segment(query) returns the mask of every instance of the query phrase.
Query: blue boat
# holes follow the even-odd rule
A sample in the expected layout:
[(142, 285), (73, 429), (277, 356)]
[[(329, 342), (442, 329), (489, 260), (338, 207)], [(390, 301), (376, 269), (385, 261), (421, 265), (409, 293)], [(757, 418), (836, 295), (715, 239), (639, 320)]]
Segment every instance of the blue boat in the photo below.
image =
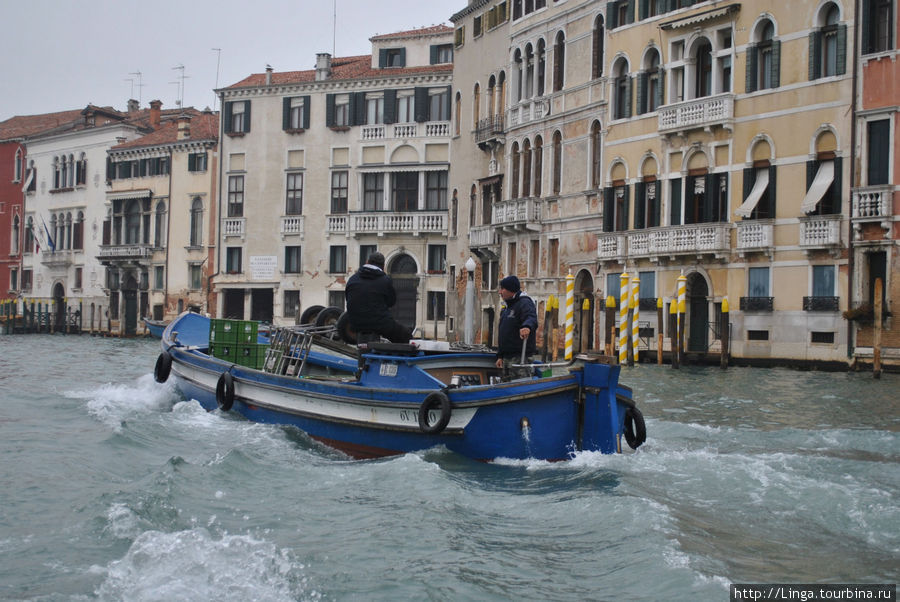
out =
[(160, 339), (168, 323), (161, 320), (155, 320), (144, 317), (142, 319), (149, 334), (155, 338)]
[(567, 460), (580, 450), (621, 453), (624, 441), (635, 450), (646, 438), (644, 419), (633, 401), (630, 389), (618, 383), (620, 368), (605, 357), (582, 358), (556, 371), (562, 373), (501, 382), (493, 353), (450, 348), (449, 344), (423, 340), (407, 344), (363, 343), (355, 347), (332, 341), (317, 328), (273, 328), (269, 335), (270, 346), (262, 369), (247, 367), (209, 355), (209, 319), (197, 313), (184, 313), (169, 324), (162, 335), (162, 351), (153, 370), (158, 383), (172, 378), (185, 397), (199, 402), (206, 409), (236, 412), (255, 422), (296, 426), (316, 440), (360, 459), (394, 455), (441, 446), (475, 460), (516, 459)]

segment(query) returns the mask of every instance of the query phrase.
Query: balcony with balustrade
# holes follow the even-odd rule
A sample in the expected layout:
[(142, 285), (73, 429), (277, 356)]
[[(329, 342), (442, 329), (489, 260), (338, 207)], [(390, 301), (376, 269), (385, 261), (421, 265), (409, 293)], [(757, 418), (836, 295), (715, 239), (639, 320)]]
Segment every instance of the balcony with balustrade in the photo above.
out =
[(743, 220), (736, 223), (737, 234), (736, 249), (741, 257), (753, 252), (761, 252), (772, 256), (774, 249), (774, 220)]
[(40, 263), (49, 268), (67, 268), (73, 264), (74, 256), (74, 250), (60, 250), (52, 251), (48, 248), (43, 248), (40, 257)]
[(486, 148), (493, 144), (503, 144), (505, 141), (505, 122), (503, 114), (498, 114), (479, 120), (475, 131), (475, 141), (482, 149)]
[(482, 225), (480, 226), (474, 226), (469, 229), (469, 247), (473, 249), (495, 249), (499, 248), (499, 234), (493, 225)]
[(852, 196), (852, 223), (857, 239), (861, 238), (861, 231), (864, 223), (878, 223), (885, 231), (885, 236), (889, 238), (893, 213), (893, 185), (880, 185), (853, 189)]
[(688, 131), (694, 129), (704, 129), (710, 131), (715, 126), (732, 129), (734, 118), (734, 93), (725, 93), (717, 95), (693, 99), (660, 107), (658, 115), (658, 132), (669, 134)]
[(375, 234), (379, 236), (400, 234), (418, 236), (428, 234), (436, 234), (446, 236), (448, 232), (448, 219), (446, 211), (418, 211), (414, 212), (365, 212), (331, 215), (327, 216), (327, 235), (333, 235), (358, 236), (362, 234)]
[(543, 209), (544, 205), (542, 200), (538, 198), (524, 198), (495, 202), (493, 206), (493, 214), (492, 223), (496, 226), (508, 231), (520, 231), (524, 230), (541, 231)]
[(302, 239), (304, 235), (304, 216), (300, 215), (289, 215), (287, 216), (282, 216), (280, 220), (280, 233), (282, 240), (289, 236), (298, 236)]
[(841, 243), (840, 236), (840, 227), (842, 216), (838, 215), (826, 215), (824, 216), (806, 216), (800, 218), (799, 241), (799, 246), (808, 252), (819, 250), (829, 250), (833, 252), (839, 252)]
[(516, 104), (509, 109), (507, 121), (509, 128), (520, 126), (542, 119), (550, 113), (549, 97), (539, 97), (537, 98), (525, 99)]
[(694, 256), (713, 255), (717, 258), (727, 257), (730, 252), (730, 232), (732, 224), (724, 222), (670, 226), (603, 234), (598, 235), (598, 258), (605, 261), (644, 258), (657, 261), (663, 258), (674, 259), (679, 256)]
[(102, 262), (107, 263), (111, 261), (138, 261), (151, 258), (153, 251), (153, 247), (149, 244), (123, 244), (119, 245), (102, 245), (99, 250), (98, 259)]
[(244, 240), (246, 233), (246, 218), (242, 217), (230, 217), (228, 218), (224, 218), (222, 224), (222, 233), (225, 238), (234, 237), (239, 237)]
[(447, 121), (434, 121), (430, 122), (416, 123), (374, 124), (360, 126), (360, 140), (364, 142), (379, 140), (404, 140), (412, 138), (426, 138), (449, 137), (451, 132), (451, 123)]

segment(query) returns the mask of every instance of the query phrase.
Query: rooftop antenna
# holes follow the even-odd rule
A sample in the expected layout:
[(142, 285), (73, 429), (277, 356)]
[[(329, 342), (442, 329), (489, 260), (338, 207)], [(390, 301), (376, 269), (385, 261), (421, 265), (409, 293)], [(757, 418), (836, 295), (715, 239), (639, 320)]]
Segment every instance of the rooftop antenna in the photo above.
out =
[(337, 0), (333, 0), (333, 46), (332, 57), (336, 57), (336, 6)]
[[(137, 86), (139, 91), (138, 97), (139, 107), (142, 100), (141, 94), (142, 94), (141, 88), (145, 85), (142, 83), (142, 73), (139, 69), (135, 72), (130, 72), (129, 74), (137, 77), (138, 82)], [(132, 99), (133, 97), (133, 89), (132, 87)]]
[(123, 78), (125, 82), (126, 81), (130, 82), (130, 86), (131, 86), (129, 99), (133, 99), (134, 95), (134, 78)]
[(169, 83), (175, 83), (179, 85), (178, 90), (178, 97), (176, 101), (176, 106), (183, 107), (184, 93), (184, 79), (191, 77), (185, 75), (184, 72), (185, 68), (183, 64), (179, 63), (180, 64), (171, 69), (180, 71), (179, 77), (179, 81)]
[(221, 48), (213, 48), (210, 50), (217, 52), (217, 62), (215, 83), (214, 92), (214, 101), (213, 106), (214, 112), (217, 108), (218, 98), (218, 93), (215, 91), (218, 89), (219, 69), (220, 64)]

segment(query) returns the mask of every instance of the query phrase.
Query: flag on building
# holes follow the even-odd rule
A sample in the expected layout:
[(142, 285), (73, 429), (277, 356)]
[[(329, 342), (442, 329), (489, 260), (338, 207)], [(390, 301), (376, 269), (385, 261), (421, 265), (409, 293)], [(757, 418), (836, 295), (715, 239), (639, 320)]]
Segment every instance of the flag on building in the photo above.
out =
[(43, 225), (44, 231), (46, 234), (46, 246), (50, 247), (51, 252), (55, 252), (55, 245), (54, 241), (46, 224), (41, 215), (41, 220)]

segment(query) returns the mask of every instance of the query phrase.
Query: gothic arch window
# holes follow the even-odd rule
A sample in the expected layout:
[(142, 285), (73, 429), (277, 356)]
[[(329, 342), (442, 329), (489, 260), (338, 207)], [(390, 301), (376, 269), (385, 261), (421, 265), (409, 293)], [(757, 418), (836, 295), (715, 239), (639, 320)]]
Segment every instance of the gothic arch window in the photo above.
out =
[(84, 250), (84, 223), (85, 219), (83, 211), (78, 211), (73, 226), (73, 235), (72, 248), (76, 250)]
[(543, 96), (545, 92), (546, 68), (546, 49), (544, 39), (539, 39), (537, 45), (537, 96)]
[(601, 78), (603, 74), (604, 46), (604, 22), (603, 15), (597, 15), (594, 22), (592, 37), (592, 67), (591, 75), (593, 79)]
[(519, 148), (518, 142), (514, 142), (511, 149), (511, 163), (510, 199), (515, 199), (519, 198), (519, 183), (520, 167), (519, 163), (520, 159)]
[(15, 255), (19, 255), (20, 227), (20, 220), (18, 215), (14, 215), (12, 224), (11, 241), (11, 246), (10, 250), (11, 254)]
[(557, 130), (554, 132), (552, 140), (553, 150), (553, 165), (552, 188), (553, 195), (558, 195), (561, 190), (562, 152), (562, 139), (561, 132)]
[(590, 142), (591, 150), (591, 187), (598, 190), (601, 186), (602, 180), (602, 145), (601, 134), (602, 128), (599, 121), (594, 121), (591, 126)]
[(542, 193), (542, 182), (543, 160), (543, 143), (542, 138), (539, 134), (535, 139), (534, 146), (534, 197), (541, 197)]
[(564, 84), (565, 62), (565, 34), (561, 31), (557, 33), (554, 48), (554, 82), (553, 91), (562, 91)]
[(632, 113), (631, 107), (632, 101), (632, 83), (628, 71), (628, 60), (624, 57), (619, 57), (615, 62), (612, 70), (613, 76), (614, 105), (613, 110), (614, 119), (622, 119), (631, 117)]
[[(480, 117), (480, 85), (476, 82), (474, 86), (473, 93), (473, 103), (472, 107), (473, 111), (473, 127), (477, 128)], [(490, 114), (490, 109), (487, 113)]]
[(514, 73), (516, 78), (515, 87), (515, 102), (520, 102), (523, 98), (523, 94), (524, 78), (522, 53), (520, 49), (516, 49), (513, 60), (514, 64)]
[(526, 198), (531, 196), (531, 171), (532, 167), (531, 163), (532, 157), (530, 141), (527, 139), (523, 142), (522, 151), (522, 197)]
[(532, 45), (530, 43), (525, 45), (525, 79), (523, 89), (523, 98), (532, 98), (534, 94), (535, 57)]

